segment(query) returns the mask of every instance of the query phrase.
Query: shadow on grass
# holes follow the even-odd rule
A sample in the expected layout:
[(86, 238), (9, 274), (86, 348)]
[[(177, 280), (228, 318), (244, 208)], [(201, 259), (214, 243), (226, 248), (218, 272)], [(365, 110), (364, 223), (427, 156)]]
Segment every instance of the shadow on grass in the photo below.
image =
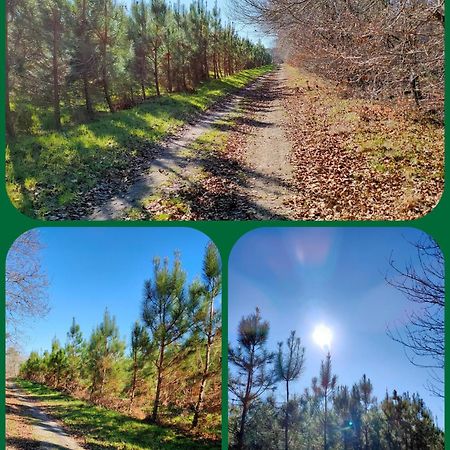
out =
[[(42, 402), (45, 406), (45, 412), (56, 419), (60, 420), (72, 431), (78, 435), (83, 436), (89, 444), (88, 448), (104, 449), (111, 448), (118, 448), (129, 449), (134, 448), (172, 450), (219, 450), (221, 443), (209, 440), (202, 440), (180, 434), (180, 432), (168, 426), (150, 424), (102, 407), (89, 404), (59, 393), (39, 384), (21, 380), (19, 385), (29, 393), (33, 399)], [(94, 445), (90, 445), (90, 441), (95, 441)]]
[(7, 167), (8, 193), (12, 201), (22, 212), (33, 217), (44, 218), (67, 206), (80, 204), (83, 195), (105, 179), (127, 177), (127, 167), (138, 164), (140, 158), (148, 157), (152, 150), (153, 145), (183, 123), (187, 121), (225, 95), (235, 91), (247, 84), (259, 74), (257, 71), (249, 71), (221, 80), (210, 80), (199, 87), (195, 93), (178, 93), (154, 97), (132, 109), (120, 111), (114, 114), (103, 114), (96, 120), (83, 124), (65, 128), (60, 132), (44, 132), (40, 135), (22, 136), (8, 142)]

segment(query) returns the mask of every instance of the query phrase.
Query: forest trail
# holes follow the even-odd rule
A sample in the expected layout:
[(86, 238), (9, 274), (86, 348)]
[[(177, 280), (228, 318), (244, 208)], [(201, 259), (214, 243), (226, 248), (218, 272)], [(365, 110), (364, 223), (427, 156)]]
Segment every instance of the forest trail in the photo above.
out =
[(244, 184), (244, 193), (255, 207), (256, 211), (256, 219), (262, 220), (275, 219), (288, 219), (291, 210), (285, 206), (285, 201), (292, 195), (291, 184), (293, 170), (290, 161), (292, 146), (284, 131), (285, 125), (285, 111), (281, 99), (286, 95), (287, 89), (286, 85), (287, 79), (284, 65), (282, 67), (268, 76), (258, 91), (258, 95), (251, 103), (251, 108), (256, 114), (247, 118), (247, 122), (250, 127), (249, 132), (250, 136), (244, 144), (243, 153), (244, 165), (252, 171), (247, 177)]
[(209, 131), (216, 122), (232, 113), (248, 94), (259, 86), (268, 75), (264, 75), (256, 80), (236, 94), (229, 96), (224, 100), (219, 102), (204, 113), (193, 123), (186, 126), (176, 135), (157, 145), (154, 159), (149, 169), (133, 184), (126, 191), (115, 196), (102, 205), (95, 208), (93, 212), (87, 219), (92, 220), (113, 220), (121, 217), (125, 211), (138, 205), (145, 198), (156, 194), (163, 188), (171, 185), (178, 180), (187, 182), (200, 168), (198, 163), (187, 155), (192, 144), (201, 136)]
[[(131, 209), (140, 205), (142, 201), (152, 196), (165, 195), (178, 197), (180, 188), (185, 189), (194, 186), (198, 177), (205, 167), (205, 156), (208, 152), (208, 147), (196, 143), (226, 120), (238, 115), (242, 122), (233, 130), (231, 126), (227, 133), (230, 140), (240, 136), (242, 142), (236, 145), (240, 146), (241, 157), (234, 171), (240, 180), (237, 187), (239, 200), (228, 206), (224, 219), (289, 219), (289, 210), (284, 207), (284, 200), (291, 194), (290, 183), (292, 172), (289, 160), (292, 147), (283, 130), (284, 115), (282, 101), (286, 88), (286, 75), (283, 67), (259, 78), (238, 93), (229, 97), (206, 112), (194, 123), (185, 127), (175, 136), (157, 146), (155, 158), (150, 168), (124, 192), (115, 196), (102, 205), (96, 207), (93, 213), (89, 216), (89, 220), (109, 220), (121, 218)], [(222, 202), (222, 198), (218, 195), (216, 201)], [(216, 159), (212, 164), (221, 165)], [(196, 203), (197, 198), (193, 198), (191, 203)], [(207, 217), (215, 212), (206, 212)], [(192, 147), (196, 145), (196, 149), (193, 154)], [(212, 159), (218, 157), (211, 154)]]
[(7, 410), (7, 414), (11, 413), (17, 415), (24, 416), (30, 419), (32, 424), (32, 438), (23, 439), (22, 443), (20, 438), (13, 439), (11, 443), (7, 442), (7, 449), (33, 448), (45, 450), (54, 450), (58, 449), (75, 450), (82, 450), (83, 448), (69, 435), (62, 429), (60, 425), (49, 416), (43, 412), (34, 398), (18, 388), (13, 382), (7, 381), (6, 388)]

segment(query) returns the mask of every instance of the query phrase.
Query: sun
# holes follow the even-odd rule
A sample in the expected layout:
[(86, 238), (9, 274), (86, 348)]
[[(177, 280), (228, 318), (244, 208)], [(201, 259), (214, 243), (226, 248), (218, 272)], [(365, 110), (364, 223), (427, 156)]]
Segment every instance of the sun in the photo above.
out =
[(324, 349), (327, 347), (329, 349), (331, 346), (332, 337), (332, 333), (330, 328), (322, 324), (319, 325), (314, 328), (313, 335), (312, 334), (313, 339), (317, 345)]

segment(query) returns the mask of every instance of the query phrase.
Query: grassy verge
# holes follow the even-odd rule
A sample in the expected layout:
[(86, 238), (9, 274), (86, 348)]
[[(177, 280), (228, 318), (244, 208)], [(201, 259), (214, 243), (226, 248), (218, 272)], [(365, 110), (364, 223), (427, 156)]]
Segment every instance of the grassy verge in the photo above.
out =
[(81, 196), (105, 179), (126, 176), (126, 172), (130, 165), (137, 164), (139, 159), (149, 155), (152, 145), (159, 141), (188, 121), (197, 113), (206, 109), (222, 97), (246, 85), (256, 78), (271, 70), (271, 65), (259, 68), (243, 71), (235, 75), (218, 80), (211, 80), (203, 84), (193, 93), (177, 93), (154, 98), (130, 110), (121, 111), (114, 114), (103, 114), (92, 122), (66, 128), (59, 132), (45, 132), (30, 136), (21, 136), (8, 144), (6, 155), (7, 191), (14, 205), (25, 214), (39, 218), (51, 216), (52, 212), (77, 203)]
[(47, 412), (64, 424), (70, 432), (83, 438), (88, 449), (142, 450), (146, 449), (159, 450), (220, 450), (220, 442), (216, 442), (204, 440), (197, 440), (192, 437), (186, 436), (172, 428), (149, 424), (143, 422), (111, 410), (91, 405), (87, 403), (62, 394), (39, 384), (23, 380), (16, 380), (17, 384), (42, 404)]

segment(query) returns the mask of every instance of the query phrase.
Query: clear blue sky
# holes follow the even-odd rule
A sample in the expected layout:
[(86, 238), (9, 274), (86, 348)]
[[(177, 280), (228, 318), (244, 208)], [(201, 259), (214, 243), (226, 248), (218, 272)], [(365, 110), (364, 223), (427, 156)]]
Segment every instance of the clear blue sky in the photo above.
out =
[(47, 272), (50, 281), (49, 292), (51, 311), (47, 317), (32, 322), (23, 341), (23, 348), (26, 354), (33, 349), (38, 351), (49, 349), (54, 335), (64, 344), (66, 340), (66, 334), (74, 316), (80, 325), (85, 337), (89, 337), (93, 328), (101, 322), (106, 307), (116, 317), (121, 336), (128, 342), (132, 324), (139, 319), (144, 281), (153, 275), (153, 256), (168, 257), (173, 260), (174, 251), (179, 250), (188, 281), (192, 281), (197, 276), (201, 276), (204, 251), (209, 240), (207, 236), (195, 230), (187, 228), (96, 228), (40, 228), (41, 239), (45, 247), (42, 252), (42, 264)]
[(326, 353), (312, 339), (313, 328), (322, 322), (333, 330), (333, 339), (331, 349), (333, 370), (338, 376), (338, 383), (352, 385), (366, 373), (373, 383), (375, 396), (382, 400), (387, 388), (391, 393), (394, 388), (401, 392), (419, 392), (438, 420), (439, 426), (443, 427), (443, 401), (430, 395), (424, 387), (427, 380), (427, 370), (412, 366), (406, 357), (401, 345), (392, 341), (386, 334), (386, 326), (400, 325), (412, 305), (395, 289), (387, 285), (384, 278), (391, 253), (396, 261), (405, 263), (414, 260), (415, 253), (408, 241), (414, 242), (424, 234), (411, 228), (303, 228), (289, 229), (269, 228), (254, 231), (244, 236), (234, 247), (229, 263), (229, 339), (233, 346), (236, 341), (236, 331), (239, 320), (259, 307), (263, 318), (270, 322), (269, 348), (274, 352), (277, 348), (277, 342), (286, 340), (291, 330), (296, 331), (306, 349), (306, 371), (293, 388), (298, 394), (311, 384), (311, 377), (319, 375), (320, 363)]

